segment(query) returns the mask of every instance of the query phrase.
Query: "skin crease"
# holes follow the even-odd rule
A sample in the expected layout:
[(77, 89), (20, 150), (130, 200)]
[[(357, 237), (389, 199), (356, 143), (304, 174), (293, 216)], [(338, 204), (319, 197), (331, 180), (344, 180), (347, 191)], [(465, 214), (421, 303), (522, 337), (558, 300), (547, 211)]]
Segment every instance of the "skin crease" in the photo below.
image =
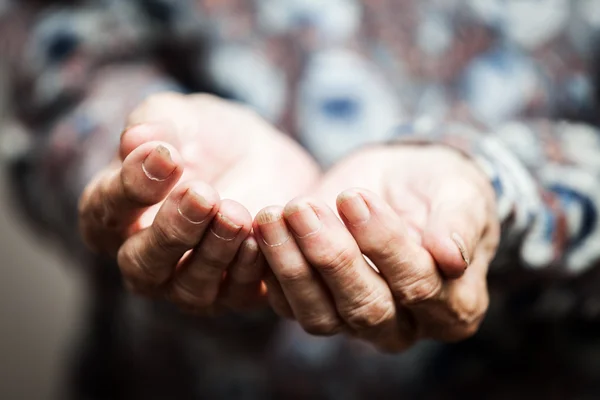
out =
[[(296, 319), (307, 332), (323, 336), (342, 332), (363, 339), (386, 351), (401, 351), (423, 337), (452, 341), (468, 337), (476, 331), (487, 307), (486, 271), (498, 243), (498, 226), (492, 189), (483, 173), (467, 158), (453, 150), (439, 146), (392, 145), (367, 147), (347, 157), (322, 176), (313, 160), (302, 149), (250, 111), (237, 105), (205, 95), (186, 96), (168, 93), (152, 96), (133, 112), (122, 135), (118, 158), (89, 184), (80, 200), (80, 225), (83, 236), (90, 249), (116, 255), (127, 288), (139, 294), (171, 301), (186, 311), (207, 315), (230, 310), (241, 311), (263, 306), (267, 301), (279, 316)], [(375, 269), (366, 262), (363, 253), (373, 262)], [(293, 197), (309, 193), (308, 197)]]
[[(284, 220), (297, 246), (269, 246), (260, 240), (262, 250), (283, 287), (283, 296), (274, 294), (270, 298), (274, 309), (284, 316), (292, 315), (310, 333), (329, 335), (342, 331), (370, 342), (385, 351), (402, 351), (421, 338), (432, 338), (447, 341), (461, 340), (475, 333), (485, 314), (489, 300), (486, 283), (487, 268), (495, 253), (499, 237), (493, 191), (485, 176), (473, 162), (454, 150), (439, 146), (375, 146), (361, 150), (341, 161), (325, 175), (317, 189), (311, 196), (295, 199), (282, 209), (270, 207), (260, 212), (255, 221), (255, 231), (268, 230), (278, 218)], [(310, 217), (299, 218), (300, 210), (315, 209), (323, 224), (310, 235), (296, 235), (294, 226), (307, 227)], [(308, 315), (301, 299), (313, 297), (331, 303), (318, 315)], [(377, 277), (367, 272), (363, 254), (368, 256), (380, 273)], [(344, 237), (339, 217), (351, 235)], [(347, 216), (353, 213), (359, 218), (351, 222)], [(298, 268), (299, 260), (303, 260), (304, 270)], [(332, 271), (339, 282), (332, 282)], [(366, 213), (359, 205), (366, 204)], [(365, 297), (365, 293), (376, 293)]]
[(178, 305), (184, 310), (201, 314), (211, 314), (224, 309), (242, 310), (265, 306), (267, 293), (261, 279), (267, 267), (251, 230), (252, 217), (263, 206), (270, 203), (283, 203), (312, 187), (321, 175), (316, 163), (296, 144), (244, 107), (206, 95), (183, 96), (172, 92), (151, 96), (131, 113), (121, 137), (120, 147), (115, 161), (92, 180), (80, 198), (79, 211), (80, 230), (86, 243), (93, 251), (116, 255), (126, 286), (131, 290), (142, 295), (166, 299)]

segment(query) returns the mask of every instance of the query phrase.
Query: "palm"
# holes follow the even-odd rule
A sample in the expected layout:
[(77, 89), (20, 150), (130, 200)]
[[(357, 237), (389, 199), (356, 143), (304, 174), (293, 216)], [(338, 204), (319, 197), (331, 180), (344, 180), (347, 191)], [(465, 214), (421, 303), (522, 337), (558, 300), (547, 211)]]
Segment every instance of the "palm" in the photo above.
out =
[[(176, 125), (174, 142), (184, 161), (184, 170), (182, 181), (199, 180), (209, 183), (218, 191), (222, 198), (228, 198), (237, 201), (243, 205), (254, 215), (263, 207), (269, 204), (282, 204), (309, 188), (318, 178), (319, 173), (316, 165), (304, 150), (255, 114), (239, 106), (207, 96), (196, 96), (183, 102), (174, 102), (173, 109), (167, 109), (163, 111), (171, 123)], [(161, 204), (157, 204), (145, 213), (144, 219), (147, 225), (153, 218)], [(150, 104), (154, 120), (165, 120), (156, 107)], [(140, 113), (147, 121), (143, 107)], [(173, 118), (175, 112), (179, 117)]]
[[(385, 146), (387, 147), (377, 147), (354, 154), (341, 162), (324, 176), (318, 189), (318, 196), (326, 200), (328, 204), (334, 205), (336, 197), (342, 191), (352, 187), (365, 188), (380, 196), (406, 223), (408, 229), (414, 239), (420, 243), (423, 239), (423, 233), (432, 217), (432, 207), (443, 200), (442, 192), (449, 194), (462, 190), (461, 198), (465, 198), (473, 192), (481, 190), (482, 195), (473, 197), (485, 202), (489, 198), (485, 179), (474, 164), (456, 152), (440, 147)], [(444, 207), (455, 207), (453, 196), (449, 196)], [(472, 182), (479, 183), (474, 186)]]
[[(365, 150), (353, 155), (342, 161), (326, 174), (318, 188), (318, 196), (326, 200), (328, 204), (335, 205), (335, 201), (338, 194), (347, 189), (354, 187), (367, 189), (377, 194), (390, 205), (398, 214), (402, 214), (411, 218), (420, 213), (425, 206), (423, 199), (417, 195), (417, 191), (427, 183), (430, 172), (421, 165), (423, 161), (411, 156), (407, 159), (396, 157), (391, 152), (395, 150), (381, 147)], [(417, 176), (410, 171), (421, 171)]]

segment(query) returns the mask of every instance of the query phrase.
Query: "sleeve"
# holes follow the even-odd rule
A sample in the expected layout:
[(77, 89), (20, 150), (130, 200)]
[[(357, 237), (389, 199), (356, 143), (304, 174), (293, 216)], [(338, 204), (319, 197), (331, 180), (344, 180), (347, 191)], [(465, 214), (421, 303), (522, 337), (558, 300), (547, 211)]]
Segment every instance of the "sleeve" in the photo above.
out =
[(90, 178), (113, 158), (118, 145), (121, 131), (128, 113), (146, 97), (158, 91), (186, 91), (186, 87), (159, 55), (167, 38), (184, 39), (190, 32), (173, 32), (178, 17), (193, 18), (182, 9), (187, 2), (174, 3), (173, 9), (156, 13), (150, 4), (156, 6), (168, 2), (139, 0), (130, 2), (112, 1), (90, 1), (76, 5), (72, 2), (49, 2), (44, 7), (38, 2), (11, 2), (0, 11), (0, 70), (4, 75), (0, 89), (3, 114), (0, 120), (0, 154), (8, 163), (9, 175), (18, 208), (39, 231), (59, 238), (73, 252), (85, 252), (78, 236), (76, 206), (79, 195)]
[[(550, 28), (543, 12), (538, 18), (522, 20), (502, 9), (495, 10), (504, 22), (499, 25), (478, 11), (471, 21), (489, 34), (489, 41), (483, 51), (467, 58), (449, 90), (453, 103), (448, 114), (417, 117), (395, 130), (401, 141), (446, 144), (473, 158), (487, 174), (496, 192), (498, 217), (502, 225), (501, 243), (488, 275), (488, 285), (492, 298), (491, 307), (505, 313), (508, 320), (513, 321), (520, 316), (526, 321), (542, 319), (562, 321), (566, 318), (598, 319), (600, 315), (600, 222), (598, 216), (600, 208), (600, 142), (598, 90), (598, 48), (599, 26), (591, 17), (597, 11), (591, 3), (574, 1), (572, 7), (559, 11), (561, 23)], [(545, 35), (530, 35), (532, 25), (539, 34), (547, 27)], [(529, 4), (524, 9), (533, 10), (536, 6)]]

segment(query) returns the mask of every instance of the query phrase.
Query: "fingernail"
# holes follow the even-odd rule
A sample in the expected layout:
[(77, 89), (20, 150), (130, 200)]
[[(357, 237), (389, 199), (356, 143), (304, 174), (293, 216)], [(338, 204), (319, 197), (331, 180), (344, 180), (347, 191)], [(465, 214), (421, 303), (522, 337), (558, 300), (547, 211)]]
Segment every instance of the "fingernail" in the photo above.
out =
[(207, 201), (204, 197), (200, 195), (192, 189), (188, 189), (181, 199), (178, 206), (178, 211), (180, 215), (192, 224), (199, 224), (203, 223), (212, 211), (213, 205)]
[(468, 253), (466, 244), (465, 243), (461, 236), (454, 232), (451, 236), (452, 239), (458, 248), (462, 258), (465, 263), (467, 268), (470, 264), (470, 258)]
[(286, 213), (286, 219), (289, 224), (292, 231), (299, 238), (304, 238), (315, 234), (321, 229), (322, 223), (312, 207), (308, 204), (302, 204), (293, 207), (295, 208), (289, 213)]
[(211, 227), (211, 231), (214, 235), (223, 240), (228, 241), (234, 240), (243, 227), (236, 224), (228, 218), (221, 213), (217, 213), (217, 216), (213, 223)]
[(289, 233), (280, 213), (278, 214), (266, 212), (261, 212), (257, 217), (258, 228), (263, 241), (269, 246), (273, 247), (282, 245), (289, 240)]
[(362, 196), (358, 193), (352, 192), (347, 194), (343, 194), (338, 203), (339, 210), (350, 224), (355, 225), (359, 225), (368, 221), (371, 215), (368, 207)]
[(169, 178), (175, 170), (177, 166), (173, 161), (169, 150), (164, 145), (158, 145), (145, 159), (142, 164), (142, 168), (147, 177), (151, 180), (156, 181), (163, 181)]

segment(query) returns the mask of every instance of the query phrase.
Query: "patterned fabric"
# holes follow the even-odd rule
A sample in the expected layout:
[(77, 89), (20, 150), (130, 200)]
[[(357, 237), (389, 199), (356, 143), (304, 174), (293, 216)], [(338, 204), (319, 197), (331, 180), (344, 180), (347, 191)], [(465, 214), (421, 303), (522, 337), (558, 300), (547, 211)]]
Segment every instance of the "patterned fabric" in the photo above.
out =
[[(319, 340), (302, 333), (294, 323), (282, 323), (267, 315), (193, 321), (177, 314), (168, 306), (134, 298), (121, 289), (115, 267), (105, 261), (86, 258), (93, 295), (97, 304), (92, 311), (90, 354), (78, 382), (87, 396), (132, 398), (247, 398), (385, 398), (425, 391), (435, 398), (484, 389), (505, 397), (596, 393), (600, 367), (591, 352), (600, 350), (596, 332), (600, 314), (600, 189), (599, 74), (600, 0), (130, 0), (103, 0), (42, 2), (0, 0), (0, 69), (8, 72), (3, 98), (7, 123), (1, 128), (0, 149), (11, 162), (15, 186), (29, 217), (47, 230), (56, 233), (71, 251), (86, 257), (76, 233), (76, 199), (90, 177), (112, 158), (126, 114), (147, 95), (164, 90), (212, 92), (249, 105), (304, 145), (325, 167), (366, 143), (401, 140), (446, 143), (472, 155), (490, 176), (496, 190), (503, 229), (502, 246), (490, 273), (492, 308), (480, 335), (456, 347), (425, 343), (403, 356), (382, 356), (340, 337)], [(503, 372), (513, 377), (509, 385), (497, 377)]]

